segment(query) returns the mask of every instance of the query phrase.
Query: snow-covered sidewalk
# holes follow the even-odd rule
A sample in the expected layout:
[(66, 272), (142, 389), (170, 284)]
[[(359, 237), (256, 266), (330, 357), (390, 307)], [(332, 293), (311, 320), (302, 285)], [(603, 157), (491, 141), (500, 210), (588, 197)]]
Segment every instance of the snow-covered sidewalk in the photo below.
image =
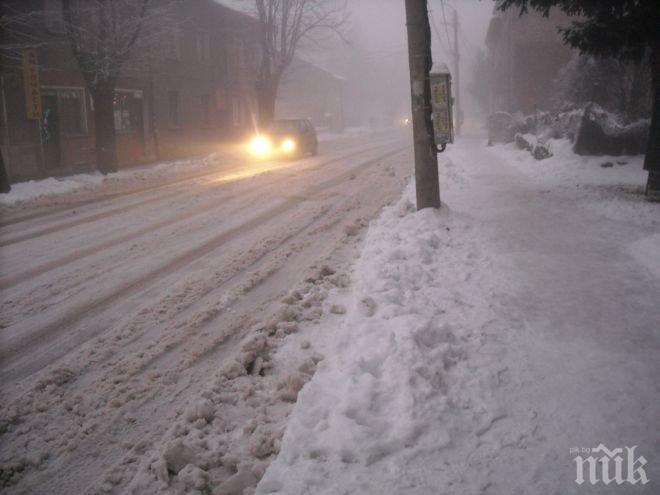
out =
[[(295, 354), (301, 343), (310, 339), (325, 356), (311, 381), (301, 391), (283, 437), (280, 452), (257, 487), (257, 493), (495, 494), (658, 493), (660, 476), (659, 324), (660, 320), (660, 207), (637, 199), (645, 177), (639, 158), (602, 169), (600, 160), (577, 158), (560, 142), (554, 159), (538, 162), (511, 149), (487, 149), (481, 140), (466, 138), (441, 157), (443, 210), (414, 212), (412, 186), (370, 226), (348, 288), (337, 288), (325, 302), (327, 318), (290, 336), (279, 353), (280, 360)], [(635, 455), (645, 457), (647, 484), (576, 485), (575, 448), (593, 448), (602, 443), (610, 449), (637, 446)]]

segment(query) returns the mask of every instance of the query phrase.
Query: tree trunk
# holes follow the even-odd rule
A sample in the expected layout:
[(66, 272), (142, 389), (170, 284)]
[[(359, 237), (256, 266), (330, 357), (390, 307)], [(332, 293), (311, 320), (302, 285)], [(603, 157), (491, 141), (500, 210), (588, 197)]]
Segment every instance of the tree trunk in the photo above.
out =
[(660, 173), (660, 85), (654, 83), (654, 91), (650, 130), (644, 164), (644, 169), (650, 171)]
[(97, 168), (101, 173), (106, 174), (118, 171), (117, 164), (116, 141), (114, 123), (114, 88), (104, 88), (95, 89), (91, 91), (94, 101), (94, 114), (96, 145), (95, 149), (96, 155)]
[(267, 80), (257, 82), (256, 89), (259, 123), (260, 127), (267, 127), (275, 118), (275, 108), (279, 81), (277, 77), (272, 76)]
[(440, 208), (439, 181), (437, 159), (437, 152), (431, 117), (432, 110), (431, 106), (430, 73), (432, 64), (431, 51), (431, 37), (426, 0), (406, 0), (405, 4), (406, 8), (410, 76), (411, 84), (411, 97), (415, 166), (415, 174), (417, 205), (418, 210), (429, 207)]
[(660, 199), (660, 43), (656, 42), (652, 47), (651, 58), (650, 56), (652, 79), (652, 107), (651, 122), (644, 164), (644, 169), (649, 172), (646, 189), (646, 194), (649, 199), (656, 200)]
[(11, 187), (8, 175), (4, 165), (4, 161), (1, 151), (0, 154), (0, 193), (7, 193), (11, 191)]
[(160, 148), (160, 133), (156, 116), (156, 110), (155, 85), (153, 72), (150, 66), (149, 73), (149, 106), (150, 128), (154, 150), (154, 156), (157, 161), (160, 161), (161, 157)]

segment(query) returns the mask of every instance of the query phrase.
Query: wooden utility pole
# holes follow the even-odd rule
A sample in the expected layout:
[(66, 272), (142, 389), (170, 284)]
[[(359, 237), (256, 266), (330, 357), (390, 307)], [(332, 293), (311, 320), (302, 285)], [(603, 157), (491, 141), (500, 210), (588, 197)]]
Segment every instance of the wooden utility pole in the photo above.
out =
[(417, 210), (429, 207), (440, 208), (439, 182), (436, 145), (433, 131), (430, 80), (429, 74), (432, 66), (431, 45), (431, 34), (428, 16), (427, 0), (405, 0), (406, 10), (410, 75), (411, 87), (411, 101), (414, 145)]

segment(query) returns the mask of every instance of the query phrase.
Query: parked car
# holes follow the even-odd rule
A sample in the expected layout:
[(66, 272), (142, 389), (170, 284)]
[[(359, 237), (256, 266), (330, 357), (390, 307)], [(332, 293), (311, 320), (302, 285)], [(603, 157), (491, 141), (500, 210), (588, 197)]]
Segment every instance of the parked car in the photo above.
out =
[(280, 120), (275, 120), (267, 129), (256, 136), (251, 140), (249, 148), (251, 153), (255, 156), (263, 158), (276, 156), (287, 157), (300, 156), (308, 154), (315, 155), (318, 153), (318, 142), (315, 128), (309, 119), (284, 119)]

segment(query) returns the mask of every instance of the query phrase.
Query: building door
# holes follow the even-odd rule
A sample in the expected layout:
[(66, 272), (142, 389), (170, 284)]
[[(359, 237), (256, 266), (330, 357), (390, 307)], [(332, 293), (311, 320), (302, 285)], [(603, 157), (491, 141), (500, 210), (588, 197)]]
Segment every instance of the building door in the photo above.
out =
[(61, 165), (61, 154), (60, 127), (57, 95), (42, 95), (42, 118), (40, 123), (41, 141), (43, 149), (45, 165), (46, 169), (58, 169)]

